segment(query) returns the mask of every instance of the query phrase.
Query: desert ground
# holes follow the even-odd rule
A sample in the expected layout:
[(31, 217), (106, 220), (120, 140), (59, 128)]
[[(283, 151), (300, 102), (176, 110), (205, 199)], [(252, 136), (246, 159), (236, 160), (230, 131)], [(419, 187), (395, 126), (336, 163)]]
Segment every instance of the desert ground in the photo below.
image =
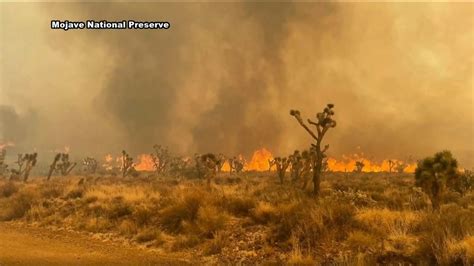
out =
[(92, 175), (54, 176), (48, 182), (44, 176), (32, 176), (28, 182), (0, 180), (0, 265), (124, 264), (145, 265), (205, 264), (210, 265), (234, 264), (249, 265), (259, 264), (268, 265), (368, 265), (381, 264), (404, 265), (472, 265), (474, 261), (474, 193), (446, 192), (439, 211), (433, 211), (428, 197), (416, 186), (413, 173), (345, 173), (327, 172), (322, 176), (320, 199), (313, 198), (310, 186), (302, 190), (300, 181), (293, 182), (287, 177), (282, 185), (274, 172), (250, 172), (237, 173), (218, 173), (209, 186), (205, 180), (194, 178), (159, 176), (152, 173), (143, 172), (136, 176), (123, 177), (98, 174)]

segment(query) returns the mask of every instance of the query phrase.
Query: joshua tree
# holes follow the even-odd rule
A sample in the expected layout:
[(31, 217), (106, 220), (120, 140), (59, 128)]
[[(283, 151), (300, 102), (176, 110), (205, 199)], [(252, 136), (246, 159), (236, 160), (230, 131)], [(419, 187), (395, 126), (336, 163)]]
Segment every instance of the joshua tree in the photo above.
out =
[(406, 164), (402, 162), (397, 162), (396, 167), (395, 165), (395, 170), (399, 173), (403, 173), (405, 168), (407, 167), (407, 164)]
[(68, 175), (77, 164), (76, 162), (72, 162), (72, 164), (69, 160), (69, 154), (65, 153), (57, 153), (54, 158), (49, 170), (47, 180), (50, 180), (51, 176), (54, 172), (58, 172), (63, 176), (64, 176)]
[(328, 172), (330, 171), (329, 167), (328, 160), (327, 158), (324, 158), (322, 164), (322, 172)]
[(61, 153), (63, 154), (60, 154), (60, 161), (56, 166), (62, 176), (64, 176), (68, 175), (77, 164), (76, 162), (70, 162), (69, 159), (69, 154), (65, 153)]
[(169, 153), (168, 148), (158, 145), (155, 144), (153, 147), (155, 152), (151, 154), (150, 154), (153, 160), (157, 174), (161, 174), (165, 172), (167, 169), (170, 163), (172, 158)]
[(308, 118), (307, 122), (312, 125), (316, 127), (316, 133), (307, 126), (303, 120), (299, 111), (297, 110), (291, 110), (290, 115), (294, 116), (298, 122), (309, 134), (313, 138), (316, 143), (315, 144), (311, 144), (315, 153), (315, 159), (313, 167), (313, 184), (314, 188), (313, 192), (315, 197), (319, 197), (321, 176), (323, 160), (325, 156), (325, 153), (329, 147), (327, 144), (324, 148), (321, 148), (323, 138), (329, 129), (336, 127), (336, 121), (332, 118), (334, 114), (333, 107), (335, 106), (332, 104), (328, 104), (321, 113), (317, 113), (316, 117), (317, 121), (315, 122), (309, 119)]
[(283, 184), (285, 176), (286, 170), (288, 167), (290, 162), (287, 158), (283, 157), (285, 158), (276, 157), (274, 160), (275, 162), (277, 173), (278, 176), (280, 181), (280, 184)]
[(6, 174), (8, 166), (5, 162), (6, 153), (6, 149), (2, 149), (4, 148), (0, 149), (0, 176), (4, 176)]
[(30, 154), (25, 154), (23, 158), (25, 159), (23, 159), (25, 162), (25, 168), (23, 172), (23, 181), (26, 182), (27, 182), (30, 172), (35, 165), (36, 165), (37, 159), (37, 152)]
[(458, 164), (456, 159), (452, 155), (450, 151), (437, 152), (433, 157), (428, 157), (418, 162), (415, 172), (415, 177), (416, 185), (422, 188), (422, 189), (430, 198), (433, 210), (439, 210), (442, 197), (444, 193), (446, 186), (452, 184), (457, 177), (457, 170)]
[(450, 187), (454, 190), (458, 192), (463, 196), (466, 195), (464, 194), (474, 188), (474, 175), (473, 171), (467, 170), (465, 170), (464, 173), (459, 173), (456, 178), (451, 181), (448, 185)]
[(289, 163), (291, 167), (291, 179), (292, 183), (295, 183), (300, 178), (302, 169), (303, 167), (303, 162), (302, 157), (300, 154), (299, 150), (295, 150), (293, 154), (289, 156)]
[(388, 160), (389, 173), (392, 173), (392, 171), (396, 164), (395, 161), (391, 160)]
[(94, 174), (96, 171), (98, 167), (98, 163), (97, 162), (94, 158), (90, 157), (85, 157), (87, 158), (84, 158), (82, 163), (85, 171), (90, 174)]
[(207, 180), (207, 185), (210, 186), (211, 180), (216, 174), (217, 170), (217, 165), (219, 164), (219, 160), (217, 156), (211, 153), (206, 153), (208, 154), (200, 155), (196, 155), (195, 158), (196, 162), (196, 166), (198, 173), (199, 177), (208, 179)]
[(244, 167), (244, 163), (241, 159), (234, 156), (233, 158), (229, 159), (230, 169), (230, 173), (234, 172), (238, 173), (242, 172), (242, 171)]
[(365, 165), (362, 160), (360, 161), (356, 161), (356, 165), (355, 163), (356, 169), (355, 167), (354, 172), (359, 173), (361, 173)]
[(57, 170), (57, 164), (61, 157), (61, 153), (57, 153), (59, 154), (56, 154), (54, 158), (52, 163), (51, 163), (47, 178), (47, 180), (50, 180), (51, 176), (53, 173), (53, 172)]
[(134, 159), (130, 156), (128, 154), (124, 149), (122, 152), (122, 168), (121, 166), (122, 173), (122, 177), (125, 177), (135, 171), (133, 160)]
[(315, 157), (313, 152), (305, 150), (302, 153), (303, 166), (301, 171), (301, 175), (303, 178), (303, 184), (302, 189), (306, 189), (309, 179), (310, 179), (311, 171), (313, 167), (314, 161), (314, 157)]
[(269, 170), (267, 171), (271, 172), (273, 166), (275, 166), (275, 159), (268, 159), (269, 166)]
[(217, 155), (218, 163), (216, 167), (217, 167), (217, 172), (222, 172), (223, 165), (225, 164), (226, 160), (226, 158), (224, 154), (220, 153)]

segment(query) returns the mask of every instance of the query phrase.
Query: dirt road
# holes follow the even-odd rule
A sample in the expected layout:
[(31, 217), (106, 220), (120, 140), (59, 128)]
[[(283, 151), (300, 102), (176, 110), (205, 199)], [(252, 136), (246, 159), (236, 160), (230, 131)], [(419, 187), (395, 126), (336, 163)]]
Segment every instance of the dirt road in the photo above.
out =
[(108, 265), (183, 265), (190, 264), (176, 258), (170, 257), (147, 250), (141, 249), (134, 247), (126, 247), (117, 243), (105, 242), (79, 233), (69, 232), (60, 232), (50, 231), (46, 229), (29, 227), (8, 223), (4, 223), (0, 222), (0, 265)]

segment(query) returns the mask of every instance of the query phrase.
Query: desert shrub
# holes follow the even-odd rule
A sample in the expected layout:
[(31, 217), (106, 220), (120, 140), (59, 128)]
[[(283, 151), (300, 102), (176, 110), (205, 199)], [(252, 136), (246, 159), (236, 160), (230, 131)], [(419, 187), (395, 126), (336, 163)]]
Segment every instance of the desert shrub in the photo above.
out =
[(7, 198), (18, 192), (19, 189), (18, 188), (15, 184), (15, 183), (10, 181), (5, 183), (0, 186), (0, 197), (4, 197)]
[(256, 222), (260, 224), (266, 224), (272, 221), (276, 221), (278, 216), (278, 211), (276, 207), (271, 204), (267, 202), (260, 201), (252, 212), (252, 219)]
[(126, 219), (125, 219), (119, 224), (118, 229), (118, 231), (123, 235), (129, 236), (134, 235), (138, 232), (138, 228), (136, 223), (134, 221)]
[(381, 236), (387, 236), (392, 232), (401, 233), (405, 234), (415, 232), (424, 217), (420, 212), (407, 211), (395, 211), (387, 209), (362, 209), (355, 216), (356, 221), (361, 228), (368, 232), (372, 232)]
[(8, 201), (3, 204), (1, 213), (0, 220), (8, 221), (22, 218), (29, 211), (33, 204), (34, 199), (32, 195), (28, 193), (24, 192), (19, 192), (9, 198)]
[(90, 232), (99, 233), (106, 232), (115, 227), (114, 226), (108, 219), (107, 219), (103, 217), (95, 217), (87, 220), (84, 225), (81, 225), (85, 230)]
[(200, 244), (203, 240), (203, 239), (196, 235), (192, 234), (190, 235), (182, 236), (178, 236), (173, 243), (171, 247), (171, 251), (179, 251), (187, 249), (192, 248)]
[(356, 210), (354, 206), (333, 201), (321, 201), (321, 205), (324, 209), (324, 223), (328, 226), (340, 228), (345, 227), (350, 227), (353, 223)]
[(58, 198), (62, 196), (64, 192), (64, 186), (61, 185), (56, 183), (48, 183), (44, 185), (43, 184), (40, 188), (41, 194), (42, 197), (47, 199), (54, 198)]
[(106, 211), (106, 217), (112, 220), (116, 220), (125, 216), (132, 214), (133, 210), (131, 206), (120, 197), (115, 197), (110, 203), (108, 207), (107, 205)]
[(196, 223), (200, 234), (208, 238), (213, 237), (215, 233), (224, 228), (226, 222), (228, 218), (225, 214), (221, 212), (216, 208), (212, 206), (206, 206), (199, 209), (198, 215)]
[(223, 205), (225, 210), (226, 210), (230, 213), (237, 216), (250, 216), (252, 209), (256, 208), (256, 203), (254, 199), (249, 197), (240, 197), (230, 196), (232, 197), (227, 197), (222, 200), (222, 205)]
[(422, 236), (418, 252), (420, 257), (432, 264), (450, 265), (466, 264), (469, 259), (469, 243), (471, 243), (469, 239), (474, 233), (474, 208), (465, 209), (454, 204), (449, 204), (442, 207), (439, 213), (430, 214), (426, 217), (421, 225)]
[(165, 208), (159, 212), (159, 222), (163, 229), (168, 231), (172, 233), (176, 233), (180, 232), (183, 228), (182, 221), (194, 222), (198, 215), (199, 208), (200, 208), (203, 202), (203, 198), (202, 194), (196, 191), (186, 191), (184, 195), (170, 206)]
[(135, 238), (135, 240), (139, 243), (149, 242), (155, 240), (160, 239), (160, 232), (155, 229), (150, 228), (146, 228), (139, 232)]
[(315, 259), (310, 255), (312, 254), (303, 254), (303, 253), (297, 243), (296, 245), (296, 242), (291, 252), (287, 262), (288, 265), (296, 265), (301, 266), (308, 265), (317, 265), (317, 263)]
[(133, 218), (138, 226), (142, 227), (143, 226), (150, 224), (155, 213), (152, 209), (147, 206), (137, 206), (133, 212)]
[(207, 242), (203, 249), (203, 254), (206, 255), (212, 255), (221, 253), (222, 249), (228, 244), (228, 238), (227, 234), (224, 233), (226, 232), (219, 232), (215, 234), (213, 239)]
[(68, 199), (73, 199), (82, 198), (84, 194), (84, 190), (81, 188), (76, 188), (71, 190), (66, 194), (65, 198)]
[(449, 190), (445, 192), (443, 196), (443, 203), (450, 204), (448, 203), (453, 203), (457, 204), (460, 200), (461, 198), (461, 194), (458, 192), (453, 191)]
[(355, 251), (362, 252), (373, 251), (377, 246), (381, 244), (381, 241), (376, 237), (369, 233), (362, 231), (357, 230), (350, 233), (346, 241), (346, 243), (351, 249)]

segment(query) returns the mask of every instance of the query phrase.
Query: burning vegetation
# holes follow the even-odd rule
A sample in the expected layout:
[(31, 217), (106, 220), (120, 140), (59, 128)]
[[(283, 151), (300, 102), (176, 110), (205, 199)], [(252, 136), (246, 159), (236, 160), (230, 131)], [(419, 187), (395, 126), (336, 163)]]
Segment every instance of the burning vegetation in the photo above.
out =
[[(231, 264), (240, 263), (259, 264), (270, 261), (280, 264), (352, 264), (356, 261), (363, 264), (445, 264), (468, 265), (474, 263), (474, 247), (473, 200), (474, 177), (471, 171), (461, 171), (456, 160), (448, 150), (419, 161), (391, 159), (377, 161), (366, 158), (363, 153), (343, 156), (337, 159), (328, 155), (329, 145), (322, 142), (328, 131), (336, 127), (334, 104), (329, 104), (311, 120), (304, 121), (299, 111), (291, 109), (290, 114), (309, 135), (312, 142), (306, 150), (296, 150), (287, 156), (275, 156), (266, 148), (257, 149), (247, 161), (242, 155), (227, 156), (221, 153), (196, 154), (192, 157), (177, 155), (163, 145), (154, 144), (149, 154), (140, 154), (135, 158), (124, 150), (120, 156), (106, 155), (102, 162), (92, 157), (82, 158), (82, 168), (74, 172), (77, 163), (71, 160), (68, 152), (56, 153), (44, 179), (36, 178), (29, 180), (30, 173), (37, 163), (38, 153), (19, 154), (15, 169), (6, 164), (6, 148), (0, 150), (0, 182), (0, 220), (16, 220), (72, 228), (93, 233), (113, 233), (135, 245), (143, 245), (170, 253), (185, 251), (200, 259), (199, 263)], [(55, 174), (62, 178), (50, 178)]]

